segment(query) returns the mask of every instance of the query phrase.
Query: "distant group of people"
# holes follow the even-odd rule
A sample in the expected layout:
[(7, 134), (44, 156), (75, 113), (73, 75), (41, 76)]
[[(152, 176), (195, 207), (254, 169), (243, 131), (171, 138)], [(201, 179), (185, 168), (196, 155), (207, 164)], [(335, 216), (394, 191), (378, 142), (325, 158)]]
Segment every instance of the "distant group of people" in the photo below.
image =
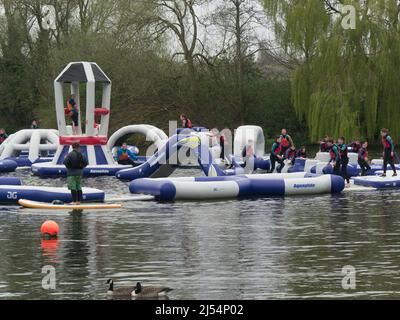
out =
[(295, 163), (296, 158), (308, 158), (305, 146), (298, 149), (297, 150), (291, 136), (288, 134), (286, 129), (282, 129), (281, 134), (276, 136), (274, 139), (271, 150), (271, 154), (270, 158), (271, 164), (270, 173), (274, 172), (277, 163), (279, 165), (276, 169), (279, 174), (285, 166), (285, 161), (292, 165)]
[[(334, 174), (343, 176), (343, 177), (349, 185), (350, 181), (347, 171), (347, 166), (349, 162), (348, 152), (358, 153), (358, 163), (361, 169), (361, 174), (362, 176), (366, 175), (367, 171), (371, 169), (368, 157), (368, 141), (362, 141), (357, 140), (351, 143), (347, 144), (345, 138), (341, 137), (336, 141), (327, 135), (320, 143), (320, 152), (330, 152), (330, 162), (333, 166)], [(395, 161), (395, 146), (388, 129), (384, 128), (380, 131), (382, 146), (383, 144), (383, 170), (382, 177), (386, 176), (388, 163), (390, 165), (393, 171), (393, 176), (397, 176), (397, 173), (394, 161)]]

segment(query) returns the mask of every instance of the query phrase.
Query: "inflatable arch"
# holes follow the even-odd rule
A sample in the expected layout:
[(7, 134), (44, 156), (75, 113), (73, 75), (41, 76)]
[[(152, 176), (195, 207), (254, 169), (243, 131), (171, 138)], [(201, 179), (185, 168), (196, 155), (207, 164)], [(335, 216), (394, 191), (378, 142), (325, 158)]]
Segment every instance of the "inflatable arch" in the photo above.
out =
[(263, 130), (260, 126), (242, 126), (237, 128), (235, 132), (234, 141), (234, 156), (242, 157), (242, 151), (245, 145), (251, 140), (253, 141), (254, 153), (256, 157), (263, 157), (265, 150), (265, 142)]
[(47, 129), (27, 129), (25, 130), (21, 130), (7, 138), (0, 147), (0, 160), (17, 158), (22, 153), (27, 153), (30, 164), (36, 162), (41, 156), (44, 151), (48, 157), (48, 154), (56, 151), (59, 145), (59, 138), (57, 130)]
[(150, 125), (142, 124), (134, 125), (126, 126), (122, 128), (117, 131), (110, 137), (107, 145), (110, 150), (114, 147), (117, 141), (121, 138), (129, 134), (141, 134), (145, 136), (147, 141), (152, 141), (158, 149), (161, 149), (168, 140), (168, 136), (160, 129), (154, 126)]

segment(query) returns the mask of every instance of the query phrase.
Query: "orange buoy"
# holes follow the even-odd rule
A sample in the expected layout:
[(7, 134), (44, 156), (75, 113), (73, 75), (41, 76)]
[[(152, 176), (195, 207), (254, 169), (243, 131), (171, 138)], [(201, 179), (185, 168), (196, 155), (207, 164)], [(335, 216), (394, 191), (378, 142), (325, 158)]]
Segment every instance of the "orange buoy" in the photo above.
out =
[(48, 220), (44, 222), (41, 227), (41, 233), (42, 237), (47, 238), (56, 238), (58, 234), (59, 230), (59, 227), (57, 223), (51, 220)]

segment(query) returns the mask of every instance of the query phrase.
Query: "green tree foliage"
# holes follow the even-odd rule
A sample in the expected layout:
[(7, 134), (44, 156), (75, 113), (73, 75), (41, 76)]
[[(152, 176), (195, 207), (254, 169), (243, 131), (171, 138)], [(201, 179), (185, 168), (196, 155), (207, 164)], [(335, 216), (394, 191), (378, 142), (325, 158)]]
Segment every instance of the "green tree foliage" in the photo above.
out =
[[(292, 100), (299, 119), (306, 121), (311, 139), (315, 141), (328, 133), (335, 136), (344, 135), (349, 138), (364, 137), (375, 141), (380, 127), (388, 127), (396, 137), (400, 129), (400, 123), (397, 116), (400, 106), (400, 92), (397, 88), (399, 81), (400, 46), (399, 19), (400, 8), (398, 1), (364, 0), (323, 1), (319, 0), (264, 0), (266, 12), (274, 22), (275, 34), (285, 53), (291, 60), (294, 66), (292, 77)], [(356, 29), (346, 29), (341, 24), (347, 13), (341, 13), (341, 5), (353, 5), (356, 10)]]
[[(43, 128), (56, 128), (53, 89), (53, 80), (68, 62), (75, 61), (96, 61), (113, 81), (111, 132), (127, 124), (150, 123), (168, 131), (168, 120), (178, 120), (180, 112), (187, 113), (195, 125), (234, 129), (243, 124), (261, 125), (271, 137), (284, 125), (293, 133), (304, 134), (304, 126), (299, 125), (290, 100), (290, 82), (282, 76), (272, 77), (256, 60), (256, 51), (247, 50), (247, 42), (252, 29), (246, 24), (236, 30), (235, 43), (242, 37), (240, 48), (235, 46), (219, 48), (220, 54), (210, 55), (194, 30), (204, 24), (198, 12), (208, 2), (204, 0), (137, 1), (125, 0), (0, 0), (1, 7), (7, 9), (0, 12), (0, 93), (2, 97), (0, 126), (12, 131), (27, 127), (33, 118), (37, 118)], [(45, 15), (43, 5), (54, 5), (56, 18), (55, 29), (47, 29), (42, 24)], [(245, 23), (250, 9), (242, 5), (243, 1), (232, 1), (241, 6), (232, 8), (231, 17), (241, 12)], [(239, 22), (234, 19), (230, 22), (233, 27)], [(220, 45), (211, 39), (212, 46)]]

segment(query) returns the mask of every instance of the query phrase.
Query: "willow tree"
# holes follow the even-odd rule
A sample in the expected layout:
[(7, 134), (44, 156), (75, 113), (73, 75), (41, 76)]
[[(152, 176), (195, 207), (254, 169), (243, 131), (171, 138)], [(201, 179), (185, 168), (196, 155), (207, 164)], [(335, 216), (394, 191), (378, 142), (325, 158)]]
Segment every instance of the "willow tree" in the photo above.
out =
[[(294, 65), (292, 84), (292, 99), (298, 117), (307, 123), (311, 140), (316, 140), (327, 133), (334, 136), (344, 135), (349, 138), (364, 137), (374, 140), (380, 127), (389, 127), (395, 137), (400, 128), (398, 113), (400, 109), (400, 91), (398, 87), (400, 76), (399, 70), (400, 60), (400, 36), (399, 19), (400, 7), (396, 0), (344, 0), (340, 1), (302, 0), (264, 0), (266, 12), (273, 22), (276, 38), (285, 53), (291, 60)], [(346, 28), (346, 23), (349, 18), (350, 11), (343, 10), (345, 5), (351, 5), (355, 10), (355, 28)]]

